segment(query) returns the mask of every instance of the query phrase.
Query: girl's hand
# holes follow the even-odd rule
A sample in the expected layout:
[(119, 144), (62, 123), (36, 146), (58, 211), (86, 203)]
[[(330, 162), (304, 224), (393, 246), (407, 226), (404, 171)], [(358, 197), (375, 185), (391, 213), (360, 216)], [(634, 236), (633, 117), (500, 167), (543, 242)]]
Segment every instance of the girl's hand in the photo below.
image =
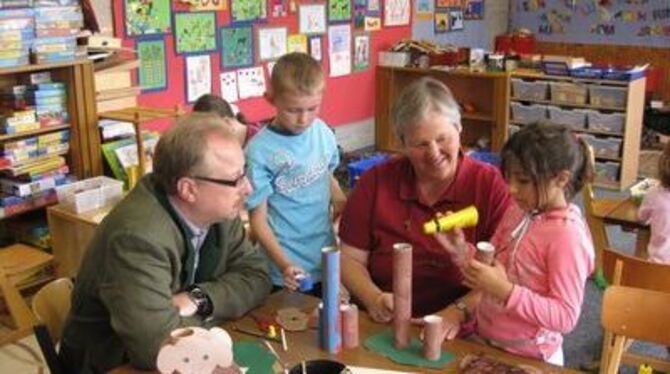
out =
[(369, 314), (373, 321), (383, 323), (387, 323), (391, 321), (393, 317), (394, 304), (393, 299), (392, 293), (380, 292), (374, 300), (366, 304), (366, 308)]
[(464, 278), (464, 284), (471, 289), (481, 290), (490, 294), (502, 301), (506, 302), (512, 292), (513, 284), (508, 280), (504, 266), (499, 262), (495, 260), (493, 266), (485, 264), (475, 260), (470, 260), (467, 267), (462, 270)]
[(305, 274), (304, 270), (297, 266), (292, 265), (288, 265), (283, 269), (282, 274), (283, 274), (284, 286), (288, 289), (292, 291), (297, 290), (299, 286), (299, 282), (296, 278), (298, 275)]

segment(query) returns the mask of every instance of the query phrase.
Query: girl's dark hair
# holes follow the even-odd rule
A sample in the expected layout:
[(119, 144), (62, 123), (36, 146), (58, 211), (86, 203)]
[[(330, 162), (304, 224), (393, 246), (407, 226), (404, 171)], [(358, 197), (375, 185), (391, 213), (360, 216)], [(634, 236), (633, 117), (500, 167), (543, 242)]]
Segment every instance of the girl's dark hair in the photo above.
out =
[(659, 159), (658, 172), (658, 176), (661, 183), (665, 188), (670, 188), (670, 141), (668, 141), (665, 146), (662, 154)]
[(570, 180), (567, 184), (564, 192), (567, 200), (571, 200), (582, 188), (586, 183), (590, 183), (594, 174), (593, 158), (590, 146), (583, 139), (579, 138), (568, 128), (562, 125), (541, 122), (525, 126), (509, 138), (501, 151), (502, 162), (501, 167), (505, 176), (509, 175), (510, 167), (514, 164), (519, 165), (525, 174), (532, 179), (537, 191), (541, 207), (546, 200), (546, 187), (550, 179), (558, 175), (561, 171), (566, 170), (570, 172)]
[(206, 94), (199, 97), (195, 103), (193, 107), (193, 111), (198, 112), (210, 112), (215, 113), (224, 118), (235, 118), (232, 108), (228, 102), (224, 99), (218, 96), (209, 94)]

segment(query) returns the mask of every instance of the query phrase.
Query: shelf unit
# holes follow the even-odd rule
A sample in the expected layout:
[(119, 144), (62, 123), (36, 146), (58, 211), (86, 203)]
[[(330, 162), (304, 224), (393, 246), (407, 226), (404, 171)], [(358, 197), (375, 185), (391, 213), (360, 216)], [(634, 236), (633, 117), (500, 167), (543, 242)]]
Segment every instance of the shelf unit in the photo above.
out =
[[(645, 83), (645, 77), (631, 81), (621, 81), (590, 79), (586, 79), (571, 77), (545, 75), (540, 73), (516, 72), (511, 75), (511, 79), (521, 79), (527, 82), (547, 82), (550, 86), (552, 82), (573, 83), (586, 86), (588, 93), (586, 103), (582, 104), (553, 100), (549, 88), (545, 99), (520, 97), (514, 91), (510, 96), (510, 106), (514, 103), (548, 106), (552, 106), (564, 109), (586, 109), (596, 111), (601, 114), (618, 114), (624, 116), (624, 125), (622, 133), (589, 128), (588, 124), (583, 128), (573, 128), (575, 133), (605, 141), (610, 140), (616, 142), (621, 141), (620, 151), (616, 157), (596, 154), (597, 172), (606, 166), (611, 167), (618, 165), (618, 177), (613, 180), (606, 180), (600, 176), (596, 177), (595, 185), (612, 189), (622, 190), (633, 184), (637, 178), (644, 99)], [(606, 88), (619, 88), (625, 90), (625, 105), (619, 106), (591, 104), (590, 87), (595, 86)], [(522, 126), (525, 124), (512, 118), (512, 110), (510, 109), (509, 125)], [(510, 86), (514, 88), (514, 82)]]
[(462, 140), (463, 145), (473, 145), (482, 137), (490, 138), (492, 150), (500, 151), (507, 135), (507, 119), (509, 115), (509, 74), (502, 72), (473, 72), (466, 68), (460, 68), (449, 70), (394, 67), (385, 67), (377, 66), (376, 73), (375, 142), (378, 150), (395, 152), (401, 150), (401, 144), (393, 132), (391, 124), (391, 108), (395, 100), (402, 89), (413, 81), (425, 76), (433, 77), (445, 83), (450, 89), (459, 103), (472, 105), (477, 112), (471, 113), (462, 112), (462, 123), (463, 127)]

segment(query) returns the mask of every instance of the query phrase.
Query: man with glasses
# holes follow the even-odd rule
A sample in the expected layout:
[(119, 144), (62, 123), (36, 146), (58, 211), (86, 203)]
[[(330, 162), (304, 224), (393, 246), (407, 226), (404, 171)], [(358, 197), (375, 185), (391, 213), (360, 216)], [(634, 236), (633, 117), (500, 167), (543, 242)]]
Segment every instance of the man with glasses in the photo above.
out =
[(158, 350), (173, 329), (186, 326), (209, 326), (217, 324), (223, 319), (239, 317), (262, 302), (271, 289), (266, 260), (246, 238), (239, 214), (252, 188), (245, 174), (244, 156), (238, 141), (227, 130), (223, 119), (206, 114), (195, 113), (183, 118), (163, 135), (156, 146), (153, 174), (146, 175), (100, 224), (82, 262), (73, 291), (72, 306), (62, 337), (60, 355), (70, 373), (105, 372), (115, 367), (128, 364), (137, 369), (154, 369)]

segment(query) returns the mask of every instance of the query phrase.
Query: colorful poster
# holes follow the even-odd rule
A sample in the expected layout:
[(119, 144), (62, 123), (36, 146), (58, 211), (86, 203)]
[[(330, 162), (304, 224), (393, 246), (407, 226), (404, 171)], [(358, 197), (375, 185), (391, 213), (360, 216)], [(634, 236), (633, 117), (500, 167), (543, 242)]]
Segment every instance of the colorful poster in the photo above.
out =
[(348, 21), (351, 19), (352, 9), (352, 5), (351, 0), (328, 0), (328, 18), (329, 22), (333, 22)]
[(365, 31), (376, 31), (381, 30), (381, 18), (379, 17), (375, 17), (367, 16), (365, 19), (365, 28), (364, 26)]
[(464, 5), (465, 0), (436, 0), (435, 5), (438, 8), (443, 8), (458, 7), (463, 8), (465, 4)]
[(445, 33), (449, 31), (449, 13), (446, 11), (436, 10), (434, 14), (434, 23), (435, 21), (434, 28), (436, 34), (441, 33)]
[(287, 16), (288, 6), (288, 1), (286, 0), (270, 0), (271, 14), (273, 18), (278, 18), (285, 17)]
[(322, 38), (319, 36), (313, 36), (309, 38), (309, 50), (310, 54), (314, 59), (318, 61), (322, 61), (323, 56), (322, 55)]
[[(223, 11), (227, 9), (227, 0), (186, 0), (190, 5), (190, 11)], [(181, 1), (184, 2), (184, 0)]]
[(263, 96), (266, 90), (264, 73), (262, 67), (252, 67), (254, 68), (241, 69), (237, 71), (238, 75), (237, 79), (238, 81), (239, 95), (240, 99), (244, 99), (254, 97), (259, 97)]
[(287, 28), (283, 27), (267, 27), (267, 28), (258, 28), (258, 51), (259, 61), (276, 60), (287, 52)]
[(231, 22), (243, 22), (254, 21), (267, 18), (267, 5), (266, 0), (231, 0)]
[(341, 25), (334, 25), (329, 27), (328, 40), (328, 47), (330, 67), (330, 76), (335, 77), (347, 75), (351, 73), (352, 64), (351, 55), (351, 24), (343, 24)]
[(184, 54), (199, 53), (213, 51), (217, 50), (216, 35), (216, 17), (214, 12), (196, 13), (180, 12), (182, 13), (175, 13), (175, 48), (177, 54)]
[(190, 103), (194, 102), (202, 95), (211, 93), (211, 72), (210, 55), (194, 55), (186, 57), (186, 76), (187, 102)]
[(130, 37), (146, 35), (171, 33), (171, 13), (170, 0), (124, 0), (125, 22), (126, 35)]
[(364, 30), (365, 26), (365, 18), (367, 14), (367, 8), (368, 4), (367, 0), (354, 0), (353, 6), (354, 6), (353, 12), (354, 24), (354, 29), (359, 30)]
[(370, 38), (368, 34), (355, 34), (354, 39), (353, 46), (354, 44), (353, 68), (354, 71), (360, 71), (367, 70), (370, 65)]
[(450, 31), (459, 31), (464, 29), (464, 17), (462, 8), (453, 8), (449, 10), (449, 27)]
[(221, 52), (221, 62), (223, 68), (234, 68), (252, 66), (254, 65), (253, 31), (251, 26), (243, 26), (241, 27), (235, 27), (221, 28), (220, 32), (222, 45)]
[(237, 72), (232, 71), (230, 72), (225, 72), (220, 74), (220, 96), (225, 100), (230, 103), (236, 102), (239, 97), (238, 93), (237, 78)]
[(433, 17), (433, 5), (432, 7), (433, 2), (430, 0), (415, 0), (416, 7), (415, 16), (417, 20), (431, 20)]
[(299, 29), (301, 34), (324, 34), (326, 31), (326, 8), (325, 4), (310, 4), (308, 5), (300, 5), (299, 10)]
[(464, 10), (464, 18), (467, 20), (480, 20), (484, 19), (484, 0), (467, 0)]
[(287, 53), (297, 52), (308, 53), (307, 36), (304, 34), (294, 34), (288, 36), (287, 45)]
[(410, 0), (386, 0), (384, 8), (384, 26), (396, 26), (409, 25), (410, 19)]
[(137, 40), (137, 53), (140, 61), (139, 72), (139, 83), (143, 92), (148, 91), (161, 90), (167, 88), (166, 60), (165, 45), (164, 39), (158, 39), (154, 40)]

